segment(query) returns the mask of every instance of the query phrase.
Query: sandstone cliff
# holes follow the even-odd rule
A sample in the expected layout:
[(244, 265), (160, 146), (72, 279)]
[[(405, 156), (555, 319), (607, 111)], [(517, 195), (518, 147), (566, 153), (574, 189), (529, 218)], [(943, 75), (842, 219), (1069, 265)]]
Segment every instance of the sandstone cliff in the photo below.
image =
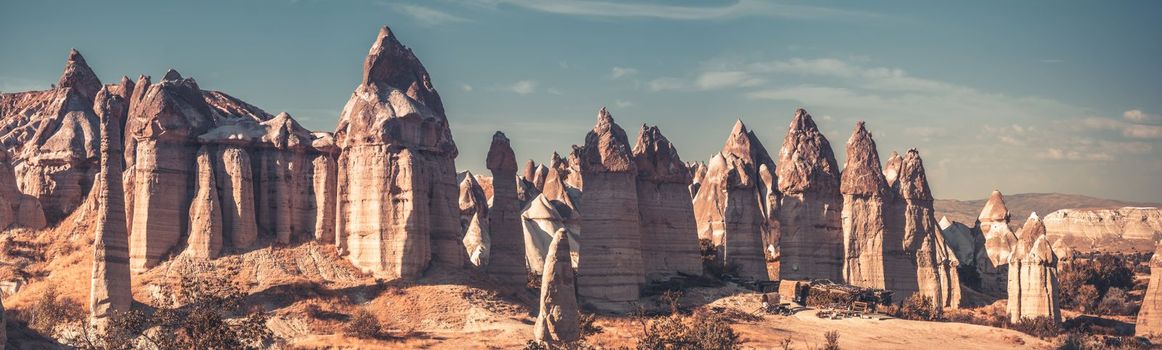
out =
[(1017, 244), (1009, 258), (1008, 275), (1008, 310), (1010, 321), (1015, 323), (1023, 319), (1028, 319), (1045, 316), (1057, 323), (1061, 322), (1060, 307), (1058, 303), (1059, 293), (1057, 274), (1057, 259), (1047, 239), (1045, 226), (1035, 212), (1030, 217), (1019, 231)]
[(678, 154), (677, 150), (656, 126), (643, 125), (633, 150), (637, 171), (637, 197), (641, 223), (641, 252), (646, 273), (650, 281), (659, 281), (678, 273), (700, 275), (702, 271), (701, 258), (698, 251), (697, 228), (694, 219), (694, 212), (688, 189), (692, 179), (688, 170)]
[(780, 277), (786, 279), (823, 279), (840, 280), (843, 260), (842, 198), (839, 192), (840, 179), (839, 170), (830, 143), (819, 130), (811, 116), (806, 110), (798, 109), (789, 127), (780, 152), (777, 172), (778, 188), (782, 195), (777, 214), (780, 230), (778, 245), (780, 257)]
[(1051, 241), (1064, 241), (1064, 244), (1079, 251), (1108, 250), (1113, 246), (1124, 250), (1149, 251), (1154, 248), (1155, 242), (1162, 237), (1162, 209), (1150, 207), (1124, 207), (1117, 209), (1062, 209), (1046, 215), (1043, 220)]

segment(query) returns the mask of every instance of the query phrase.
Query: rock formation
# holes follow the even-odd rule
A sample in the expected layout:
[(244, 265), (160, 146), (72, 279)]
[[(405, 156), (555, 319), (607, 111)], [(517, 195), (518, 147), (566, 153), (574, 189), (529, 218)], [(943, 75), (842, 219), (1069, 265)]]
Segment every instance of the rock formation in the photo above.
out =
[(830, 143), (819, 130), (812, 118), (804, 109), (798, 109), (789, 127), (779, 155), (777, 172), (778, 190), (783, 194), (776, 214), (780, 227), (780, 237), (778, 243), (780, 251), (780, 277), (786, 279), (829, 279), (840, 282), (843, 257), (842, 198), (839, 192), (840, 174)]
[(313, 221), (315, 211), (307, 206), (307, 190), (311, 185), (307, 180), (311, 175), (306, 150), (312, 144), (312, 137), (309, 131), (302, 127), (288, 113), (281, 113), (274, 118), (261, 122), (260, 126), (264, 132), (254, 148), (254, 175), (257, 188), (255, 197), (257, 226), (262, 233), (275, 237), (277, 243), (286, 244), (302, 238), (314, 236), (315, 225)]
[(313, 206), (315, 210), (313, 214), (314, 222), (314, 240), (322, 242), (335, 243), (336, 237), (335, 233), (337, 192), (337, 166), (336, 161), (339, 148), (335, 145), (332, 133), (322, 132), (312, 133), (312, 141), (311, 146), (314, 152), (310, 153), (312, 174), (311, 179), (311, 189), (313, 201), (309, 206)]
[(1128, 246), (1148, 251), (1153, 248), (1158, 239), (1162, 239), (1162, 209), (1150, 207), (1125, 207), (1116, 209), (1064, 209), (1052, 212), (1043, 218), (1049, 238), (1054, 241), (1063, 241), (1063, 244), (1084, 251), (1092, 251), (1108, 246)]
[[(885, 268), (903, 275), (891, 274), (903, 280), (915, 280), (915, 270), (908, 267), (914, 263), (903, 257), (903, 227), (892, 230), (885, 229), (885, 201), (888, 191), (875, 143), (863, 122), (859, 122), (846, 145), (847, 153), (846, 164), (841, 176), (840, 190), (844, 198), (842, 219), (844, 250), (843, 279), (853, 285), (876, 288), (886, 288)], [(915, 290), (914, 284), (910, 291), (901, 291), (906, 295)]]
[[(933, 198), (919, 152), (910, 148), (902, 158), (894, 154), (885, 175), (894, 172), (893, 176), (884, 176), (893, 180), (889, 184), (892, 190), (888, 214), (895, 218), (885, 221), (902, 220), (902, 238), (891, 232), (886, 233), (885, 262), (886, 286), (895, 292), (894, 297), (905, 298), (909, 292), (917, 292), (932, 299), (935, 304), (944, 307), (958, 307), (960, 300), (959, 275), (955, 267), (959, 262), (946, 244), (934, 215)], [(903, 268), (914, 269), (915, 280), (907, 280), (900, 277), (912, 275), (892, 268), (887, 264), (895, 259), (906, 260), (899, 263)]]
[(90, 290), (90, 323), (100, 332), (104, 332), (110, 320), (116, 313), (129, 311), (133, 300), (131, 289), (131, 277), (129, 265), (129, 238), (126, 222), (122, 177), (123, 147), (121, 136), (122, 129), (119, 123), (128, 112), (127, 100), (121, 96), (112, 94), (105, 88), (96, 93), (95, 112), (101, 120), (100, 135), (100, 160), (101, 168), (95, 185), (97, 209), (95, 228), (93, 266)]
[(702, 271), (701, 258), (698, 248), (697, 233), (692, 203), (689, 199), (689, 186), (692, 180), (689, 171), (681, 160), (676, 149), (656, 126), (643, 125), (633, 150), (637, 171), (637, 199), (640, 212), (641, 252), (646, 274), (650, 281), (659, 281), (677, 273), (700, 275)]
[(2, 300), (2, 297), (0, 297), (0, 325), (4, 325), (4, 327), (0, 327), (0, 345), (5, 345), (6, 347), (7, 341), (6, 324), (6, 320), (4, 308)]
[(209, 149), (204, 145), (197, 153), (197, 179), (194, 196), (189, 211), (189, 231), (187, 236), (187, 246), (183, 253), (193, 258), (208, 259), (216, 259), (221, 252), (223, 244), (222, 224), (221, 215), (222, 210), (218, 196), (215, 176)]
[(998, 191), (993, 191), (990, 196), (978, 219), (976, 227), (982, 234), (985, 240), (984, 250), (978, 253), (976, 260), (976, 265), (981, 277), (981, 283), (982, 291), (1002, 295), (1007, 291), (1008, 279), (1008, 264), (1012, 253), (1017, 243), (1017, 237), (1008, 226), (1010, 215), (1004, 201), (1003, 195)]
[(80, 96), (91, 103), (95, 99), (97, 92), (103, 88), (99, 79), (87, 64), (83, 56), (75, 49), (71, 49), (68, 58), (65, 69), (58, 81), (57, 88), (74, 88)]
[(737, 121), (722, 151), (712, 157), (708, 164), (704, 182), (693, 201), (699, 239), (709, 239), (718, 249), (717, 264), (736, 268), (740, 277), (757, 280), (769, 280), (765, 261), (763, 235), (768, 232), (766, 216), (767, 210), (761, 198), (768, 198), (761, 189), (774, 185), (763, 184), (759, 174), (760, 167), (774, 168), (774, 164), (769, 155), (757, 138), (741, 121)]
[(470, 172), (465, 172), (459, 186), (459, 203), (460, 223), (463, 237), (462, 241), (464, 245), (470, 262), (473, 266), (480, 267), (487, 265), (490, 251), (490, 239), (488, 230), (489, 224), (489, 210), (487, 198), (476, 177)]
[(1023, 319), (1030, 319), (1043, 316), (1048, 317), (1058, 324), (1062, 321), (1058, 302), (1059, 294), (1057, 274), (1057, 259), (1046, 236), (1046, 229), (1040, 218), (1034, 212), (1017, 234), (1017, 244), (1009, 258), (1008, 271), (1008, 311), (1011, 322), (1015, 323)]
[(1141, 307), (1136, 319), (1135, 335), (1140, 336), (1148, 336), (1155, 338), (1162, 336), (1162, 244), (1158, 244), (1153, 256), (1149, 262), (1150, 270), (1150, 280), (1142, 302)]
[(490, 255), (490, 260), (487, 270), (489, 274), (506, 283), (522, 283), (527, 282), (526, 256), (524, 234), (521, 224), (521, 204), (518, 199), (516, 185), (523, 180), (516, 177), (517, 168), (515, 155), (508, 138), (503, 133), (498, 131), (493, 136), (486, 162), (487, 167), (493, 175), (493, 194), (489, 211), (490, 217), (488, 229), (493, 250)]
[(640, 222), (636, 185), (637, 171), (628, 139), (623, 129), (614, 122), (612, 115), (603, 108), (598, 113), (596, 127), (586, 135), (584, 149), (580, 151), (581, 173), (585, 185), (581, 224), (584, 234), (579, 251), (583, 253), (578, 263), (578, 295), (585, 303), (600, 307), (620, 308), (639, 298), (640, 289), (645, 282), (645, 271), (642, 260)]
[(707, 172), (707, 168), (705, 162), (691, 162), (687, 163), (687, 167), (692, 176), (692, 182), (689, 188), (691, 200), (695, 197), (701, 186), (701, 184), (704, 180)]
[(581, 215), (566, 204), (558, 200), (551, 200), (542, 194), (538, 196), (529, 203), (521, 214), (521, 218), (523, 234), (523, 250), (525, 254), (524, 262), (528, 267), (528, 269), (538, 275), (542, 274), (541, 268), (549, 251), (548, 247), (557, 231), (563, 228), (567, 231), (573, 253), (573, 266), (577, 267), (580, 245)]
[(432, 263), (460, 268), (467, 262), (458, 224), (457, 189), (454, 159), (458, 154), (440, 97), (432, 85), (429, 75), (412, 51), (399, 42), (388, 27), (383, 27), (364, 62), (363, 79), (344, 108), (335, 132), (336, 143), (343, 149), (338, 164), (338, 194), (339, 202), (337, 230), (349, 260), (362, 270), (389, 278), (417, 277)]
[(216, 143), (216, 149), (214, 157), (214, 176), (217, 184), (222, 213), (221, 218), (224, 238), (232, 246), (238, 248), (247, 248), (252, 246), (258, 238), (258, 233), (255, 210), (253, 170), (249, 152), (238, 143), (226, 142), (212, 142), (203, 136), (199, 139), (204, 143)]
[(11, 158), (6, 150), (0, 149), (0, 230), (14, 225), (36, 230), (46, 226), (46, 219), (39, 200), (35, 197), (20, 192), (11, 163)]
[(544, 273), (541, 281), (538, 316), (534, 326), (534, 339), (539, 342), (555, 345), (560, 345), (580, 340), (580, 315), (573, 268), (568, 257), (570, 250), (566, 230), (560, 228), (553, 236), (543, 269)]
[(204, 100), (196, 82), (191, 78), (183, 78), (176, 71), (170, 70), (162, 82), (150, 85), (147, 92), (130, 108), (127, 130), (133, 141), (127, 144), (135, 153), (132, 191), (134, 192), (130, 238), (130, 265), (134, 272), (139, 272), (155, 265), (177, 245), (188, 228), (188, 212), (193, 191), (195, 170), (196, 137), (212, 127), (211, 111)]
[(963, 264), (971, 266), (976, 266), (976, 257), (984, 250), (984, 237), (977, 231), (959, 222), (949, 220), (947, 217), (942, 217), (939, 222), (939, 227), (944, 237), (946, 245), (951, 249), (957, 259)]

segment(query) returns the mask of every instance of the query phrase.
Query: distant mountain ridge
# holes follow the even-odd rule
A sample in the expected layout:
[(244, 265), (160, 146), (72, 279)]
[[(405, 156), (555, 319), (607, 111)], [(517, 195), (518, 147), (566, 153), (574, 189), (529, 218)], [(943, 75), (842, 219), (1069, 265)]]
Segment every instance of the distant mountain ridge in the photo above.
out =
[[(1033, 212), (1043, 216), (1061, 209), (1108, 209), (1126, 207), (1162, 207), (1162, 203), (1134, 202), (1100, 198), (1082, 195), (1057, 193), (1022, 193), (1020, 194), (1005, 194), (1005, 201), (1011, 213), (1012, 222), (1019, 224)], [(949, 220), (960, 222), (971, 227), (976, 220), (987, 200), (988, 199), (966, 200), (936, 199), (934, 203), (937, 219), (941, 216), (947, 216)]]

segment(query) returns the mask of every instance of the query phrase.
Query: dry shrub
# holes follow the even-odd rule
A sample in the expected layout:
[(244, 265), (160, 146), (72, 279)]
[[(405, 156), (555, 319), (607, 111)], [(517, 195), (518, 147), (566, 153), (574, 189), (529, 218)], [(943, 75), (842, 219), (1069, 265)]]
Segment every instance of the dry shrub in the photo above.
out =
[(1045, 339), (1054, 337), (1061, 333), (1061, 327), (1051, 318), (1043, 316), (1040, 316), (1035, 318), (1024, 318), (1015, 323), (1011, 324), (1011, 329), (1015, 330), (1040, 338)]
[(904, 301), (892, 316), (903, 319), (927, 321), (938, 321), (943, 320), (942, 308), (936, 305), (931, 297), (923, 295), (919, 293), (914, 293), (909, 298)]
[(638, 341), (636, 348), (640, 350), (669, 349), (689, 349), (730, 350), (739, 349), (740, 338), (733, 330), (725, 319), (709, 313), (701, 312), (691, 316), (673, 315), (659, 318), (649, 321), (644, 333)]
[(364, 339), (379, 339), (382, 335), (382, 329), (378, 319), (372, 313), (365, 309), (360, 309), (353, 314), (347, 323), (344, 329), (344, 334), (352, 337)]
[(841, 349), (838, 342), (840, 335), (838, 331), (833, 330), (825, 333), (824, 335), (825, 339), (824, 350), (839, 350)]

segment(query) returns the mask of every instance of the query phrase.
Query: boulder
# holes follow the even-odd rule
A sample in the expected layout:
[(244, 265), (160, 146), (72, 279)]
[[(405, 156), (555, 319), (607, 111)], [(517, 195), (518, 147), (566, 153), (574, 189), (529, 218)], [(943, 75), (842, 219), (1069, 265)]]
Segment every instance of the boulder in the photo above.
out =
[(452, 267), (462, 267), (467, 261), (458, 222), (456, 174), (454, 160), (458, 153), (441, 100), (426, 70), (410, 49), (401, 44), (389, 28), (382, 27), (364, 63), (363, 78), (343, 110), (335, 134), (336, 142), (342, 150), (338, 163), (338, 199), (337, 231), (348, 259), (361, 270), (387, 278), (409, 278), (418, 276), (432, 263)]
[(222, 210), (218, 196), (217, 183), (215, 178), (211, 153), (207, 146), (202, 146), (197, 155), (197, 179), (194, 196), (189, 211), (189, 231), (187, 236), (187, 246), (183, 254), (198, 259), (213, 259), (218, 257), (223, 247)]
[(493, 195), (489, 209), (490, 218), (488, 229), (492, 246), (487, 272), (504, 283), (527, 283), (526, 252), (521, 209), (522, 205), (518, 197), (517, 184), (525, 181), (516, 176), (517, 165), (510, 141), (503, 133), (498, 131), (494, 135), (487, 155), (486, 164), (493, 176), (492, 186)]
[[(675, 148), (656, 126), (643, 125), (633, 150), (637, 171), (637, 199), (640, 212), (641, 252), (648, 281), (661, 281), (678, 273), (701, 275), (702, 269), (693, 206), (689, 198), (689, 187), (692, 177)], [(547, 193), (550, 185), (546, 184)]]
[(558, 229), (553, 236), (543, 269), (544, 273), (541, 282), (538, 317), (534, 325), (534, 339), (539, 342), (549, 344), (553, 346), (561, 346), (580, 340), (580, 311), (576, 289), (574, 272), (568, 257), (570, 243), (565, 229)]
[(1008, 269), (1008, 304), (1007, 308), (1011, 322), (1016, 323), (1023, 319), (1030, 319), (1038, 317), (1047, 317), (1057, 323), (1061, 322), (1057, 268), (1058, 261), (1047, 238), (1045, 226), (1036, 213), (1032, 213), (1017, 235), (1017, 244), (1009, 258)]
[(101, 120), (100, 144), (101, 154), (100, 160), (101, 168), (95, 185), (97, 206), (95, 228), (93, 262), (89, 304), (90, 322), (100, 334), (105, 331), (112, 317), (117, 313), (129, 311), (133, 300), (131, 289), (131, 275), (129, 265), (129, 235), (127, 230), (122, 183), (123, 144), (121, 138), (122, 129), (119, 123), (128, 112), (127, 98), (110, 93), (106, 88), (96, 93), (95, 112)]
[(840, 282), (843, 257), (842, 197), (839, 192), (840, 174), (830, 143), (820, 131), (810, 115), (804, 109), (798, 109), (789, 127), (779, 155), (777, 174), (778, 189), (782, 194), (776, 215), (779, 226), (780, 236), (778, 242), (780, 262), (780, 277), (786, 279), (828, 279)]

